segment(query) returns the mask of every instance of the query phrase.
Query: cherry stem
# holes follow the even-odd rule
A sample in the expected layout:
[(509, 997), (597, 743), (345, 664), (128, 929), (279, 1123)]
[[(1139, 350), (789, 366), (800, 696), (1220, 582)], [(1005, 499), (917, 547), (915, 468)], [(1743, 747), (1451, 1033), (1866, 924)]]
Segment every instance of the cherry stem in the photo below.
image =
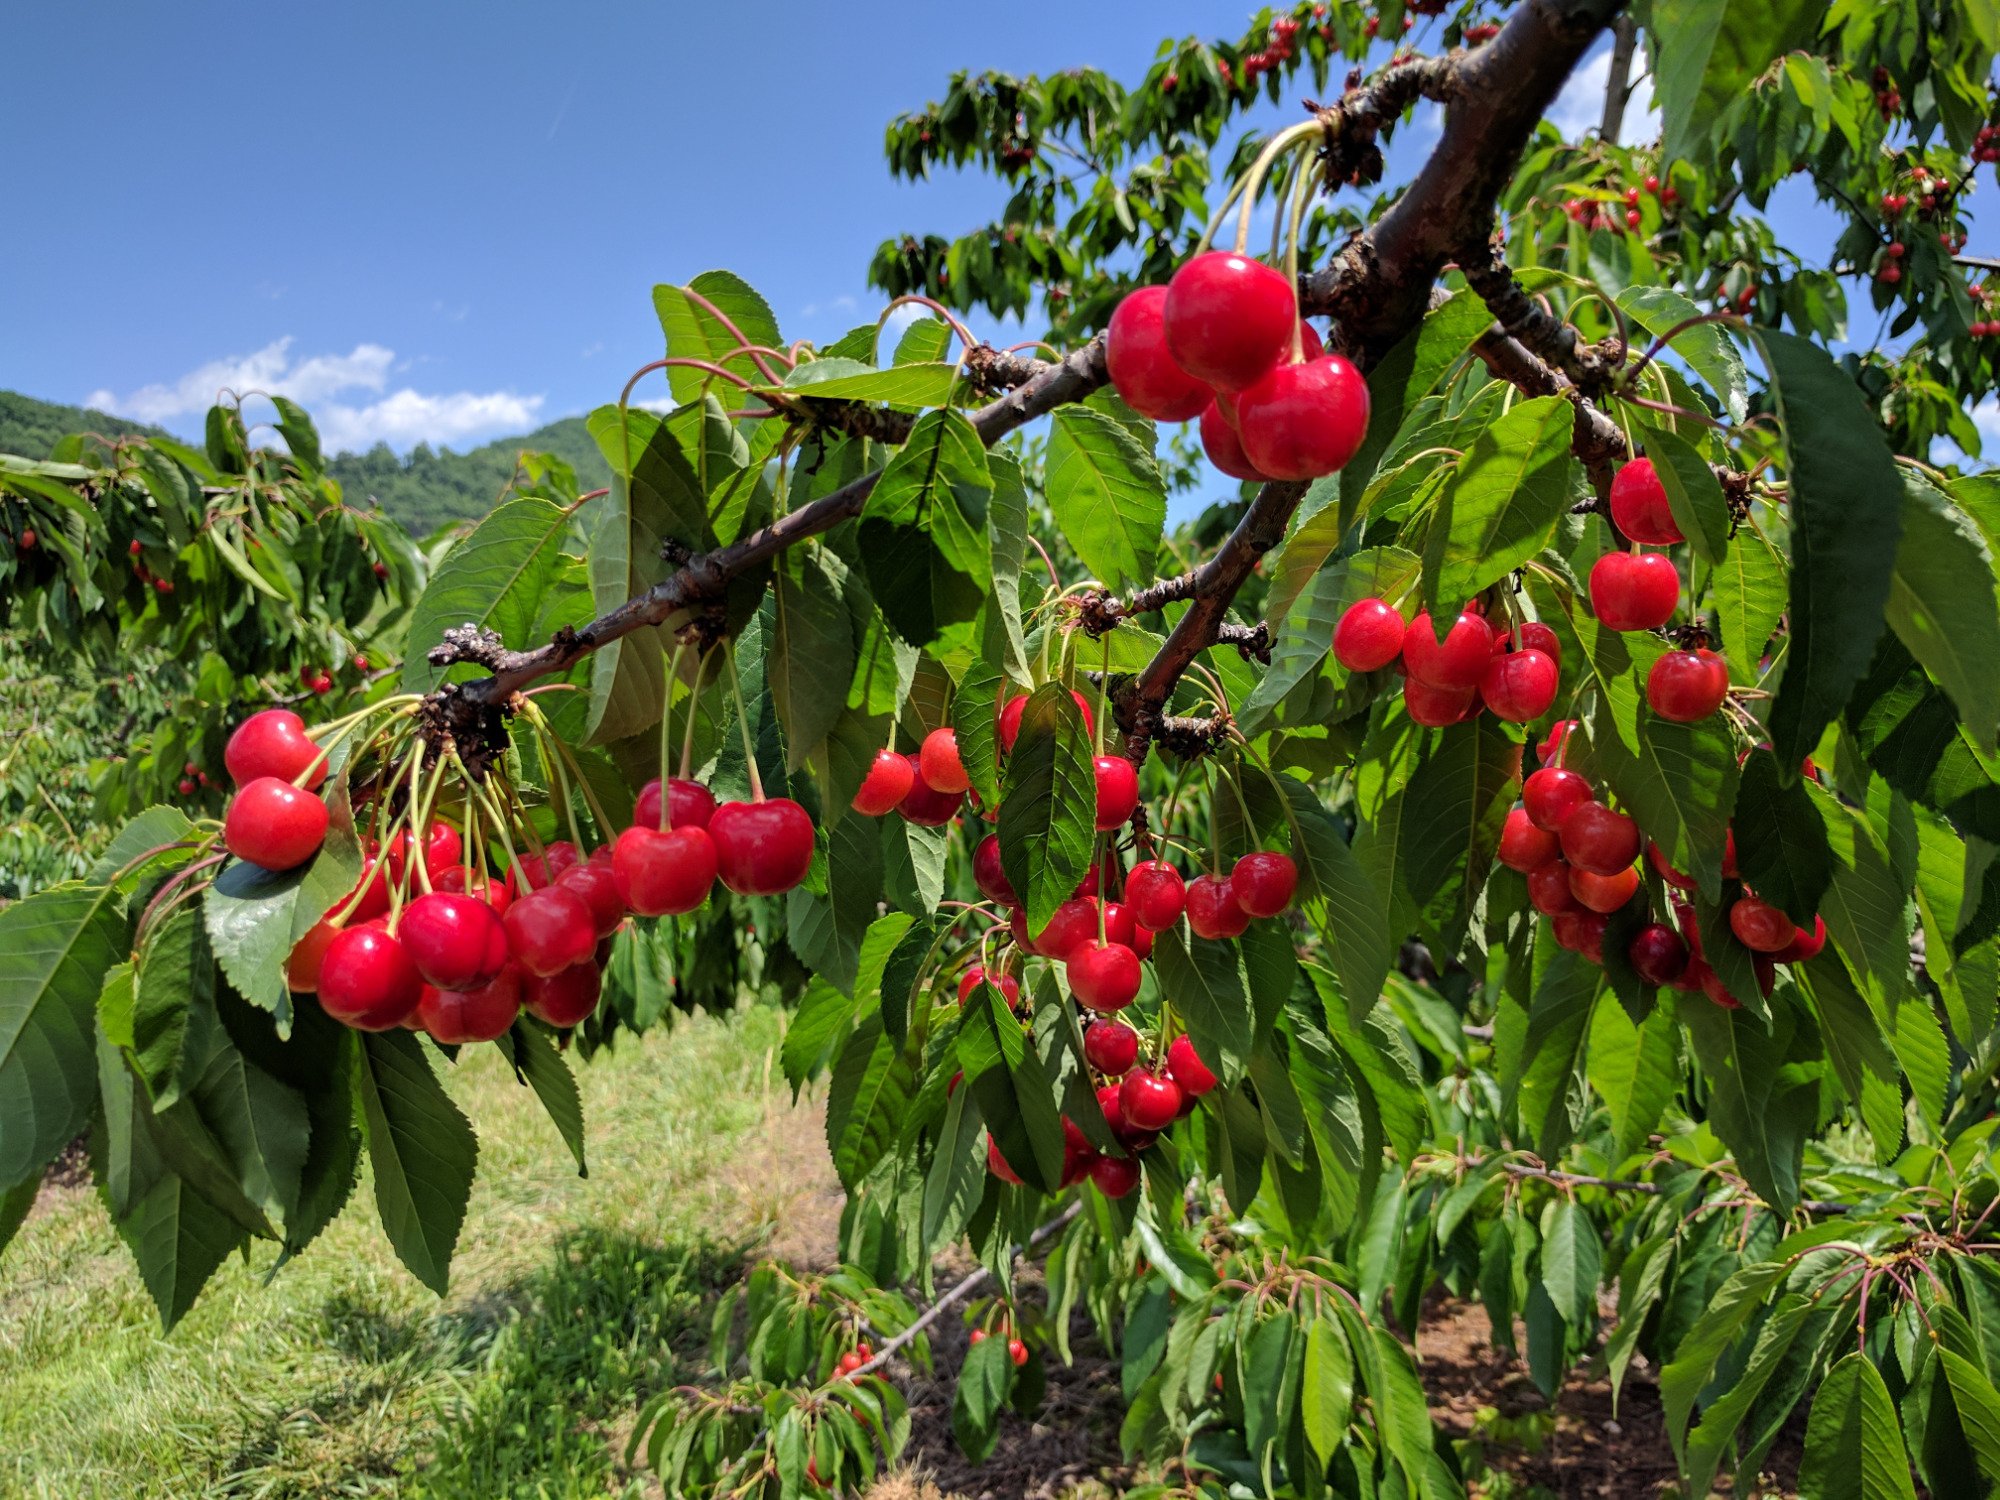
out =
[[(692, 766), (692, 756), (702, 681), (708, 658), (707, 653), (698, 653), (696, 659), (696, 670), (690, 692), (688, 715), (683, 737), (679, 769), (679, 777), (684, 780), (690, 777)], [(663, 798), (667, 789), (663, 785)]]
[[(533, 714), (543, 734), (556, 750), (559, 761), (567, 766), (597, 827), (601, 841), (608, 841), (611, 825), (611, 821), (584, 772), (580, 763), (564, 741), (558, 736), (538, 709), (531, 706), (529, 712)], [(572, 809), (572, 827), (574, 831), (575, 823)], [(568, 806), (567, 791), (564, 799)], [(663, 807), (665, 790), (663, 786)]]
[[(711, 362), (697, 359), (669, 357), (650, 362), (633, 372), (622, 391), (618, 403), (622, 412), (629, 404), (631, 392), (645, 375), (656, 371), (674, 368), (694, 368), (729, 381), (748, 393), (756, 394), (756, 386), (738, 373)], [(773, 374), (773, 383), (779, 383)]]
[(871, 355), (879, 361), (879, 341), (881, 330), (889, 316), (899, 305), (912, 304), (926, 307), (951, 328), (961, 342), (962, 354), (976, 346), (978, 342), (960, 320), (940, 302), (920, 294), (904, 294), (891, 300), (879, 316), (875, 331), (875, 340), (871, 347)]
[[(669, 795), (671, 734), (670, 730), (671, 706), (685, 649), (685, 643), (677, 640), (663, 685), (663, 700), (659, 747), (660, 781), (660, 832), (669, 828)], [(692, 702), (689, 710), (690, 722), (693, 715)]]
[[(689, 301), (707, 313), (723, 326), (738, 342), (739, 346), (746, 348), (751, 347), (751, 341), (744, 331), (714, 303), (691, 288), (684, 286), (678, 289)], [(777, 378), (753, 354), (753, 360), (774, 383)]]
[(750, 783), (753, 803), (765, 800), (761, 778), (748, 721), (737, 665), (734, 659), (734, 641), (723, 647), (729, 674), (730, 687), (745, 753), (747, 775)]
[[(1325, 129), (1316, 119), (1289, 127), (1280, 131), (1267, 142), (1244, 178), (1242, 199), (1238, 212), (1238, 222), (1235, 250), (1238, 255), (1247, 255), (1251, 213), (1263, 181), (1271, 166), (1288, 150), (1308, 139), (1324, 136)], [(1294, 298), (1296, 282), (1294, 277)]]
[[(506, 861), (518, 886), (518, 894), (525, 895), (528, 890), (528, 879), (523, 863), (516, 850), (511, 836), (509, 820), (490, 788), (475, 784), (475, 794), (484, 808), (506, 856)], [(455, 748), (451, 753), (456, 756)]]

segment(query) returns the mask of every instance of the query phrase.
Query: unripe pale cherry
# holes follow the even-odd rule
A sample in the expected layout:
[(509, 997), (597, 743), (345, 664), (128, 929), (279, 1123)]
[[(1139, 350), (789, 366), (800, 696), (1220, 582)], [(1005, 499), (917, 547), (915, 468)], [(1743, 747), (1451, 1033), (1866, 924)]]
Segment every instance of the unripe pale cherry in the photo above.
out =
[(1732, 933), (1746, 947), (1763, 954), (1776, 954), (1789, 948), (1797, 935), (1797, 929), (1783, 911), (1747, 893), (1732, 904), (1729, 915), (1729, 923)]
[(706, 902), (716, 878), (717, 866), (713, 841), (703, 826), (687, 826), (663, 830), (642, 823), (622, 832), (613, 849), (612, 872), (620, 898), (633, 911), (644, 916), (677, 915), (693, 911)]
[(1287, 353), (1298, 317), (1295, 289), (1283, 274), (1246, 256), (1213, 250), (1189, 259), (1171, 278), (1162, 312), (1163, 332), (1168, 350), (1181, 370), (1211, 386), (1240, 392), (1256, 382)]
[(247, 783), (231, 800), (224, 819), (224, 845), (232, 855), (267, 870), (280, 871), (294, 868), (315, 857), (324, 841), (330, 820), (326, 806), (316, 795), (273, 776), (262, 776)]
[(1441, 643), (1437, 640), (1429, 611), (1420, 612), (1407, 627), (1402, 645), (1402, 656), (1410, 676), (1432, 687), (1463, 693), (1478, 687), (1492, 655), (1493, 631), (1484, 617), (1470, 610), (1462, 611)]
[(1564, 818), (1558, 831), (1565, 859), (1572, 865), (1595, 874), (1612, 875), (1634, 863), (1639, 856), (1642, 840), (1637, 824), (1630, 818), (1593, 800), (1577, 807)]
[(396, 935), (425, 982), (445, 992), (479, 989), (507, 966), (510, 954), (502, 918), (485, 902), (471, 896), (435, 891), (417, 896), (402, 911)]
[(1121, 944), (1088, 939), (1071, 949), (1067, 962), (1067, 975), (1072, 992), (1079, 1004), (1098, 1013), (1116, 1012), (1131, 1004), (1139, 991), (1142, 975), (1140, 961), (1131, 948)]
[(1591, 569), (1588, 586), (1592, 608), (1602, 625), (1617, 631), (1654, 630), (1667, 623), (1679, 603), (1680, 579), (1671, 559), (1661, 552), (1612, 552), (1600, 557)]
[(1460, 722), (1475, 706), (1476, 688), (1456, 689), (1436, 686), (1411, 675), (1404, 678), (1402, 691), (1406, 711), (1413, 722), (1426, 727), (1443, 727)]
[(970, 783), (959, 753), (955, 731), (949, 727), (941, 727), (929, 733), (920, 746), (918, 771), (928, 786), (939, 792), (962, 795), (969, 789)]
[(1093, 758), (1095, 786), (1095, 826), (1098, 831), (1108, 831), (1121, 827), (1130, 819), (1138, 804), (1139, 792), (1136, 770), (1131, 761), (1122, 755), (1098, 755)]
[(1509, 811), (1503, 826), (1496, 857), (1501, 864), (1523, 874), (1531, 873), (1559, 857), (1560, 847), (1556, 834), (1537, 826), (1521, 806)]
[(1164, 320), (1168, 292), (1165, 286), (1143, 287), (1125, 296), (1114, 310), (1107, 329), (1106, 364), (1114, 388), (1131, 409), (1157, 422), (1181, 422), (1199, 416), (1211, 397), (1208, 386), (1182, 369), (1175, 361), (1166, 343)]
[(1258, 470), (1248, 457), (1238, 433), (1223, 414), (1217, 402), (1211, 401), (1200, 415), (1199, 432), (1204, 453), (1213, 466), (1229, 477), (1250, 482), (1264, 482), (1271, 477)]
[(1178, 869), (1157, 858), (1135, 865), (1126, 877), (1124, 889), (1125, 903), (1132, 911), (1135, 921), (1142, 927), (1156, 931), (1165, 931), (1178, 923), (1186, 907), (1186, 885)]
[(1166, 1070), (1186, 1096), (1199, 1097), (1209, 1092), (1216, 1086), (1218, 1079), (1199, 1056), (1191, 1040), (1186, 1034), (1181, 1034), (1169, 1046), (1166, 1058)]
[(1591, 801), (1593, 796), (1589, 782), (1578, 773), (1559, 767), (1545, 766), (1527, 776), (1523, 786), (1523, 805), (1529, 819), (1537, 827), (1553, 833), (1559, 832), (1564, 821), (1573, 811)]
[(1086, 1060), (1091, 1067), (1101, 1073), (1120, 1077), (1136, 1064), (1140, 1038), (1133, 1028), (1120, 1021), (1099, 1019), (1091, 1022), (1083, 1032), (1083, 1048)]
[(1020, 904), (1018, 895), (1007, 876), (1002, 863), (1000, 844), (997, 836), (988, 834), (975, 848), (973, 859), (973, 876), (976, 885), (987, 898), (1003, 906), (1015, 907)]
[(1365, 437), (1370, 415), (1367, 383), (1351, 363), (1337, 354), (1298, 364), (1280, 363), (1238, 398), (1238, 428), (1245, 453), (1258, 471), (1276, 480), (1307, 480), (1336, 473), (1351, 459)]
[(881, 816), (895, 810), (909, 793), (915, 781), (915, 774), (906, 755), (886, 748), (878, 750), (851, 803), (853, 809), (867, 816)]
[(267, 775), (290, 783), (313, 767), (304, 784), (309, 789), (315, 789), (325, 780), (326, 768), (299, 715), (287, 709), (267, 709), (251, 716), (233, 732), (224, 750), (224, 765), (239, 788)]
[(1682, 542), (1684, 538), (1673, 517), (1668, 495), (1651, 459), (1642, 456), (1622, 466), (1613, 477), (1609, 499), (1611, 518), (1620, 531), (1632, 541), (1656, 545), (1668, 545)]
[(1383, 599), (1372, 597), (1358, 601), (1344, 612), (1334, 632), (1333, 652), (1340, 665), (1350, 672), (1371, 672), (1387, 667), (1401, 654), (1407, 627), (1399, 611)]
[(1491, 656), (1480, 681), (1479, 693), (1488, 708), (1503, 720), (1518, 723), (1529, 722), (1545, 714), (1553, 702), (1559, 685), (1559, 673), (1554, 661), (1537, 649), (1529, 648)]
[(417, 1009), (424, 983), (399, 941), (378, 922), (345, 929), (329, 943), (319, 968), (319, 1002), (329, 1016), (357, 1030), (385, 1031), (400, 1025)]
[(774, 895), (793, 889), (804, 880), (810, 868), (814, 847), (814, 831), (810, 817), (799, 803), (787, 798), (769, 798), (756, 802), (729, 802), (718, 806), (706, 829), (715, 846), (719, 878), (735, 893), (747, 895)]
[(1724, 658), (1711, 651), (1676, 651), (1665, 652), (1650, 668), (1647, 680), (1647, 700), (1652, 710), (1662, 718), (1684, 723), (1697, 722), (1712, 715), (1726, 699), (1729, 687), (1728, 672)]
[(1290, 906), (1297, 887), (1298, 877), (1295, 862), (1285, 854), (1269, 851), (1247, 853), (1238, 859), (1231, 872), (1229, 881), (1236, 903), (1253, 918), (1270, 918), (1278, 916)]

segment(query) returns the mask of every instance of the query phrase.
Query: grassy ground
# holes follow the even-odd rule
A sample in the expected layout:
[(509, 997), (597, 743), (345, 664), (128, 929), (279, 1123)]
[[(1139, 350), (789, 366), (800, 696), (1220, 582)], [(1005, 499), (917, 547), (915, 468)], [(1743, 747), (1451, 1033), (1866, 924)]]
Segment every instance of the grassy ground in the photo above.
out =
[(585, 1099), (591, 1177), (583, 1181), (539, 1107), (489, 1049), (476, 1049), (449, 1083), (481, 1134), (482, 1163), (447, 1299), (436, 1300), (397, 1264), (379, 1230), (365, 1181), (344, 1217), (298, 1261), (269, 1280), (271, 1251), (226, 1266), (176, 1332), (164, 1337), (132, 1264), (88, 1188), (50, 1188), (0, 1265), (0, 1494), (67, 1500), (212, 1497), (396, 1496), (581, 1500), (648, 1493), (620, 1467), (623, 1424), (641, 1393), (690, 1376), (705, 1340), (705, 1305), (786, 1209), (783, 1174), (761, 1169), (763, 1126), (787, 1093), (769, 1082), (780, 1017), (763, 1008), (724, 1023), (697, 1019), (577, 1070)]

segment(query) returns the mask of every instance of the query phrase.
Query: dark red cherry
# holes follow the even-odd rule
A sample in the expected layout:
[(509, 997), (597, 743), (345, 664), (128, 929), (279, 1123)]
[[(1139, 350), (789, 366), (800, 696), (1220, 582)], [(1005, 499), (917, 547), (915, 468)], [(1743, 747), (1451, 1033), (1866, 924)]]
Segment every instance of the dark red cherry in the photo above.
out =
[(1592, 608), (1602, 625), (1617, 631), (1652, 630), (1663, 626), (1672, 616), (1679, 601), (1680, 579), (1671, 559), (1661, 552), (1612, 552), (1599, 558), (1589, 574), (1589, 591)]
[(1087, 1063), (1100, 1073), (1121, 1077), (1136, 1064), (1140, 1038), (1133, 1028), (1120, 1021), (1096, 1019), (1086, 1027), (1083, 1034), (1083, 1049)]
[(612, 872), (620, 899), (630, 910), (644, 916), (677, 915), (693, 911), (707, 900), (718, 872), (714, 845), (705, 827), (690, 826), (661, 830), (654, 825), (637, 825), (621, 833), (613, 849)]
[(1226, 939), (1238, 937), (1247, 929), (1250, 917), (1238, 901), (1229, 878), (1203, 874), (1187, 884), (1184, 910), (1195, 936), (1211, 939)]
[(785, 798), (769, 798), (755, 803), (731, 802), (719, 805), (706, 828), (715, 846), (719, 878), (732, 890), (743, 895), (771, 895), (786, 892), (803, 882), (810, 868), (814, 847), (814, 831), (810, 817), (799, 803)]
[(938, 790), (930, 786), (922, 777), (918, 756), (906, 756), (913, 778), (911, 788), (899, 805), (898, 812), (906, 821), (923, 826), (943, 826), (957, 816), (963, 805), (962, 795)]
[(1594, 800), (1590, 783), (1578, 773), (1559, 767), (1545, 766), (1527, 776), (1523, 786), (1523, 804), (1529, 819), (1539, 828), (1558, 833), (1563, 823), (1575, 809)]
[(253, 715), (235, 730), (225, 747), (223, 763), (239, 788), (265, 776), (288, 782), (296, 781), (312, 767), (303, 784), (309, 789), (315, 789), (325, 780), (326, 766), (298, 714), (286, 709), (267, 709)]
[(276, 871), (292, 869), (313, 858), (323, 844), (330, 820), (326, 806), (316, 795), (271, 775), (250, 780), (231, 800), (224, 819), (224, 845), (232, 855), (264, 869)]
[(955, 731), (949, 727), (941, 727), (929, 733), (920, 746), (918, 772), (925, 783), (935, 791), (960, 795), (969, 790), (970, 783), (959, 752)]
[(1143, 287), (1125, 296), (1114, 310), (1106, 332), (1106, 363), (1114, 388), (1130, 408), (1156, 422), (1182, 422), (1199, 416), (1211, 397), (1207, 385), (1180, 368), (1167, 347), (1164, 326), (1167, 287)]
[(1673, 517), (1669, 498), (1650, 458), (1641, 457), (1626, 464), (1614, 474), (1609, 499), (1612, 521), (1633, 542), (1657, 545), (1681, 543), (1684, 539)]
[(1602, 943), (1609, 921), (1605, 915), (1585, 909), (1579, 908), (1555, 914), (1552, 920), (1552, 927), (1559, 945), (1581, 955), (1593, 963), (1602, 964)]
[(429, 984), (447, 992), (481, 988), (507, 965), (510, 950), (502, 920), (487, 903), (471, 896), (435, 891), (415, 897), (403, 910), (397, 925), (397, 936), (420, 975)]
[(1307, 480), (1335, 473), (1351, 459), (1365, 437), (1371, 411), (1367, 383), (1351, 363), (1339, 355), (1323, 355), (1306, 363), (1279, 363), (1238, 398), (1238, 425), (1245, 453), (1258, 471), (1278, 480)]
[(1536, 649), (1528, 648), (1491, 657), (1481, 679), (1480, 694), (1487, 707), (1503, 720), (1520, 723), (1532, 721), (1548, 711), (1554, 700), (1559, 684), (1559, 674), (1554, 660)]
[(1637, 867), (1629, 866), (1610, 874), (1600, 874), (1572, 865), (1569, 877), (1572, 892), (1583, 907), (1601, 914), (1608, 914), (1621, 909), (1638, 889), (1640, 878)]
[(990, 971), (979, 965), (973, 965), (961, 978), (957, 992), (958, 1004), (963, 1007), (983, 982), (996, 988), (1010, 1008), (1017, 1006), (1020, 998), (1020, 984), (1016, 977), (1007, 973)]
[(1698, 722), (1714, 713), (1726, 698), (1729, 686), (1727, 665), (1718, 653), (1678, 650), (1667, 652), (1655, 661), (1647, 677), (1647, 699), (1652, 710), (1663, 718), (1682, 723)]
[(1131, 1004), (1140, 989), (1142, 971), (1139, 959), (1130, 947), (1116, 943), (1103, 943), (1088, 939), (1071, 949), (1067, 963), (1067, 974), (1072, 992), (1079, 1003), (1088, 1009), (1102, 1013), (1116, 1012)]
[(1136, 770), (1131, 761), (1121, 755), (1098, 755), (1093, 758), (1096, 800), (1095, 825), (1099, 831), (1109, 831), (1124, 826), (1138, 806), (1139, 790)]
[(582, 895), (559, 884), (528, 893), (511, 904), (503, 919), (511, 950), (529, 975), (547, 977), (591, 958), (597, 938), (592, 910)]
[(1633, 864), (1639, 856), (1642, 840), (1637, 824), (1630, 818), (1592, 800), (1576, 808), (1563, 820), (1559, 833), (1565, 859), (1571, 864), (1592, 873), (1611, 875)]
[(1789, 963), (1807, 961), (1817, 956), (1824, 948), (1827, 938), (1827, 929), (1822, 917), (1815, 915), (1811, 933), (1795, 926), (1791, 942), (1786, 947), (1771, 954), (1773, 962)]
[(1541, 828), (1534, 823), (1524, 808), (1516, 807), (1509, 812), (1504, 823), (1496, 856), (1502, 865), (1524, 874), (1529, 874), (1559, 857), (1560, 847), (1556, 834)]
[(357, 1030), (385, 1031), (398, 1026), (417, 1009), (424, 983), (400, 942), (378, 922), (344, 929), (328, 945), (319, 968), (318, 989), (320, 1004), (329, 1016)]
[(1462, 721), (1475, 706), (1476, 689), (1455, 689), (1435, 686), (1410, 675), (1403, 679), (1403, 696), (1405, 709), (1413, 723), (1427, 727), (1445, 727)]
[(1269, 851), (1247, 853), (1239, 858), (1232, 869), (1229, 882), (1237, 904), (1253, 918), (1269, 918), (1278, 916), (1290, 906), (1297, 887), (1298, 875), (1294, 861), (1285, 854)]
[(1120, 1104), (1125, 1118), (1131, 1126), (1143, 1131), (1159, 1132), (1171, 1125), (1177, 1117), (1182, 1103), (1183, 1090), (1175, 1081), (1143, 1069), (1136, 1069), (1126, 1075), (1119, 1089)]
[(1200, 415), (1199, 432), (1204, 453), (1213, 466), (1229, 477), (1252, 482), (1264, 482), (1271, 477), (1259, 471), (1247, 456), (1240, 437), (1215, 401), (1211, 401)]
[(1259, 262), (1233, 253), (1211, 251), (1194, 257), (1180, 267), (1170, 281), (1163, 309), (1163, 332), (1168, 349), (1179, 369), (1211, 386), (1240, 391), (1252, 385), (1287, 354), (1299, 316), (1294, 288), (1283, 274)]
[(1217, 1077), (1198, 1055), (1190, 1037), (1182, 1033), (1169, 1046), (1166, 1058), (1167, 1071), (1186, 1096), (1199, 1097), (1211, 1091), (1218, 1083)]
[[(667, 785), (665, 826), (676, 828), (687, 826), (705, 827), (716, 805), (713, 794), (701, 783), (682, 778), (672, 778)], [(660, 781), (656, 777), (643, 787), (635, 804), (633, 822), (635, 826), (662, 827)]]
[(1570, 884), (1571, 867), (1562, 859), (1554, 859), (1527, 874), (1527, 881), (1531, 904), (1543, 914), (1553, 916), (1563, 912), (1581, 909), (1581, 903), (1576, 900)]
[(1334, 632), (1333, 652), (1340, 665), (1351, 672), (1372, 672), (1386, 667), (1400, 656), (1407, 627), (1399, 611), (1383, 599), (1371, 597), (1358, 601), (1344, 612)]
[(1142, 1172), (1136, 1157), (1116, 1157), (1100, 1156), (1090, 1165), (1089, 1174), (1092, 1182), (1107, 1198), (1120, 1199), (1129, 1195), (1137, 1186)]
[(583, 960), (551, 975), (527, 974), (523, 986), (523, 1003), (529, 1012), (551, 1026), (565, 1028), (580, 1024), (595, 1012), (601, 992), (602, 971), (594, 960)]
[(1790, 948), (1799, 932), (1783, 911), (1747, 893), (1732, 904), (1729, 914), (1729, 924), (1733, 933), (1744, 946), (1760, 953), (1776, 954)]
[(1491, 658), (1493, 633), (1485, 618), (1469, 610), (1461, 612), (1442, 644), (1437, 641), (1429, 611), (1420, 612), (1407, 627), (1402, 646), (1402, 655), (1410, 676), (1431, 687), (1466, 693), (1479, 685)]
[(418, 1024), (441, 1044), (458, 1045), (495, 1040), (509, 1030), (520, 1011), (524, 979), (518, 965), (508, 964), (487, 982), (467, 990), (447, 990), (426, 984), (417, 1011)]
[(1628, 945), (1627, 957), (1633, 969), (1646, 984), (1656, 987), (1670, 985), (1681, 978), (1687, 967), (1689, 958), (1687, 947), (1673, 929), (1661, 923), (1651, 923), (1635, 933)]
[(989, 834), (982, 839), (975, 849), (973, 859), (973, 875), (975, 884), (986, 897), (1003, 906), (1014, 907), (1020, 904), (1018, 895), (1005, 873), (998, 836)]
[(852, 799), (851, 808), (867, 816), (881, 816), (895, 810), (912, 789), (915, 781), (915, 772), (905, 754), (885, 748), (877, 751), (868, 771)]
[(1124, 904), (1131, 909), (1135, 920), (1142, 927), (1156, 931), (1164, 931), (1178, 924), (1186, 904), (1186, 887), (1179, 870), (1157, 858), (1135, 865), (1127, 875), (1124, 888)]

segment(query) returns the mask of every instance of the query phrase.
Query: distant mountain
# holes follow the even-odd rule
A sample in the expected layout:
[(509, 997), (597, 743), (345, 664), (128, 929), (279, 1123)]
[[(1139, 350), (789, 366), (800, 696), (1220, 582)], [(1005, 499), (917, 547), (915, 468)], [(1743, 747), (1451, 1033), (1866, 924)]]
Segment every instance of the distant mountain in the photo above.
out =
[[(552, 452), (574, 467), (581, 487), (589, 490), (609, 483), (609, 469), (580, 416), (556, 421), (523, 436), (498, 439), (462, 453), (420, 444), (404, 458), (382, 443), (365, 453), (340, 455), (328, 461), (328, 471), (342, 484), (349, 502), (364, 507), (373, 500), (419, 537), (450, 521), (484, 516), (507, 485), (522, 452)], [(79, 407), (46, 402), (0, 390), (0, 451), (36, 458), (46, 457), (59, 438), (78, 431), (117, 435), (173, 436), (164, 430)]]

